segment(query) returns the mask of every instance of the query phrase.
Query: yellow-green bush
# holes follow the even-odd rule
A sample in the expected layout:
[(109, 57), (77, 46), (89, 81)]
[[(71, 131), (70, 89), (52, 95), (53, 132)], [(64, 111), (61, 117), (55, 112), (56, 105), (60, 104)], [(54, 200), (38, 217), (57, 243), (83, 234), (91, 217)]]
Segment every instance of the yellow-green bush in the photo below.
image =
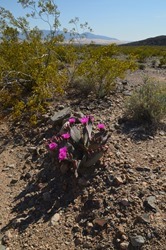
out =
[(25, 40), (21, 42), (17, 40), (3, 40), (0, 45), (0, 59), (2, 63), (0, 67), (1, 80), (1, 88), (0, 97), (1, 111), (8, 109), (12, 110), (13, 118), (18, 119), (21, 117), (25, 117), (35, 123), (40, 116), (46, 109), (48, 99), (54, 100), (56, 95), (62, 94), (67, 87), (73, 87), (77, 88), (76, 84), (79, 80), (78, 86), (86, 86), (86, 91), (94, 91), (97, 97), (101, 97), (108, 94), (112, 90), (114, 90), (116, 85), (115, 81), (117, 77), (123, 77), (125, 73), (128, 69), (135, 70), (135, 64), (133, 60), (121, 60), (115, 57), (118, 53), (118, 47), (114, 45), (94, 47), (92, 46), (84, 46), (80, 47), (72, 45), (65, 45), (61, 43), (55, 38), (51, 40), (43, 42), (40, 36), (32, 36), (30, 40)]
[(110, 46), (93, 47), (89, 49), (88, 53), (84, 54), (86, 55), (85, 59), (81, 61), (77, 68), (75, 72), (75, 79), (73, 80), (79, 81), (77, 80), (82, 81), (83, 84), (80, 83), (80, 86), (84, 84), (85, 81), (87, 86), (89, 86), (89, 89), (93, 89), (97, 97), (102, 97), (109, 94), (111, 90), (112, 91), (115, 90), (116, 84), (116, 78), (119, 77), (123, 78), (127, 70), (132, 70), (136, 69), (135, 61), (131, 60), (124, 60), (116, 58), (116, 56), (119, 52), (118, 51), (118, 47), (115, 45), (108, 45)]
[(146, 80), (143, 86), (140, 87), (140, 88), (133, 92), (133, 93), (128, 99), (126, 103), (127, 113), (127, 115), (131, 117), (135, 120), (141, 122), (153, 123), (157, 123), (163, 118), (166, 116), (166, 83), (158, 83), (153, 80)]

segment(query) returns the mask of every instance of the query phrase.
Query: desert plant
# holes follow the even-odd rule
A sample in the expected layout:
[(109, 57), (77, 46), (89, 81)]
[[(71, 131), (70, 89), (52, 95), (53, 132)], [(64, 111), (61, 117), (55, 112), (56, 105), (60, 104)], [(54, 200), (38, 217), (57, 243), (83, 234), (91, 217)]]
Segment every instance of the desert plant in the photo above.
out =
[(162, 118), (166, 116), (166, 83), (156, 83), (152, 80), (146, 79), (143, 86), (140, 87), (140, 88), (133, 92), (132, 96), (129, 97), (126, 103), (127, 113), (127, 115), (131, 116), (134, 120), (142, 122), (152, 123), (156, 123), (157, 124)]
[[(38, 1), (21, 0), (17, 1), (25, 8), (29, 9), (26, 18), (22, 17), (15, 18), (11, 12), (1, 7), (0, 8), (0, 26), (1, 30), (0, 57), (0, 111), (3, 115), (9, 112), (14, 120), (26, 119), (27, 123), (29, 121), (32, 125), (36, 125), (49, 104), (49, 100), (54, 100), (57, 95), (61, 95), (69, 84), (73, 76), (74, 69), (78, 59), (77, 53), (75, 46), (62, 44), (63, 39), (63, 35), (58, 35), (57, 28), (59, 25), (58, 16), (59, 18), (59, 12), (54, 0), (40, 0)], [(37, 27), (30, 29), (30, 23), (28, 22), (28, 18), (38, 18), (48, 24), (49, 30), (49, 35), (45, 36)], [(85, 25), (80, 24), (80, 28), (86, 28)]]
[(86, 55), (87, 55), (85, 59), (81, 61), (81, 62), (77, 68), (76, 71), (75, 75), (75, 79), (82, 79), (82, 82), (86, 82), (87, 85), (91, 86), (91, 88), (96, 95), (96, 97), (102, 98), (110, 93), (110, 91), (114, 91), (116, 88), (116, 81), (117, 77), (123, 78), (124, 77), (127, 70), (134, 70), (136, 69), (136, 65), (134, 61), (132, 59), (128, 60), (122, 60), (115, 57), (118, 53), (118, 48), (116, 45), (112, 44), (108, 46), (95, 47), (97, 48), (95, 48), (91, 47)]
[(93, 122), (94, 118), (91, 116), (85, 116), (81, 118), (70, 117), (69, 120), (65, 122), (62, 128), (58, 134), (50, 139), (46, 141), (46, 146), (52, 157), (57, 160), (61, 163), (66, 163), (66, 166), (71, 168), (74, 172), (77, 178), (79, 172), (83, 169), (89, 168), (97, 162), (103, 155), (106, 150), (107, 149), (105, 145), (109, 137), (109, 135), (105, 128), (105, 124), (101, 123), (96, 126), (99, 131), (93, 131)]

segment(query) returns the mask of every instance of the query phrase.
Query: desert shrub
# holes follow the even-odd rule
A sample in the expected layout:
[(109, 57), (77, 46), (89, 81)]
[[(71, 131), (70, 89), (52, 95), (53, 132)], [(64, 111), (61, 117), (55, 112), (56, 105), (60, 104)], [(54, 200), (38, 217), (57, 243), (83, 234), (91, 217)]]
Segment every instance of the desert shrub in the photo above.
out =
[(87, 96), (89, 94), (94, 91), (94, 85), (90, 84), (89, 83), (83, 76), (82, 77), (78, 77), (73, 79), (72, 84), (72, 88), (76, 90), (77, 92), (83, 96)]
[(113, 44), (113, 45), (97, 47), (95, 48), (90, 48), (87, 54), (87, 50), (85, 59), (81, 61), (77, 68), (75, 72), (75, 79), (82, 79), (82, 82), (86, 82), (87, 86), (89, 85), (89, 88), (94, 90), (93, 91), (98, 98), (103, 97), (108, 94), (116, 88), (116, 81), (117, 77), (123, 78), (124, 77), (127, 70), (132, 70), (136, 69), (136, 65), (134, 61), (135, 60), (129, 59), (131, 60), (122, 60), (115, 57), (119, 52), (117, 46)]
[(160, 60), (159, 67), (162, 68), (166, 68), (166, 52), (165, 54)]
[(80, 172), (84, 169), (85, 171), (95, 164), (103, 155), (107, 148), (105, 145), (109, 137), (108, 131), (106, 129), (104, 123), (99, 123), (96, 128), (93, 127), (94, 119), (92, 116), (83, 116), (82, 118), (70, 117), (64, 124), (61, 129), (59, 133), (46, 141), (46, 146), (51, 156), (55, 161), (60, 163), (59, 166), (63, 173), (65, 166), (66, 171), (70, 169), (74, 172), (76, 177), (77, 177)]
[(127, 113), (127, 115), (131, 117), (135, 120), (141, 122), (153, 123), (157, 123), (163, 118), (166, 116), (166, 83), (155, 83), (154, 81), (150, 80), (145, 80), (144, 85), (140, 87), (140, 88), (133, 92), (132, 96), (129, 97), (126, 103)]
[[(58, 35), (57, 30), (59, 24), (58, 19), (59, 15), (56, 4), (53, 0), (48, 0), (30, 1), (18, 0), (23, 8), (29, 8), (30, 12), (24, 17), (15, 18), (10, 12), (0, 6), (0, 12), (1, 16), (0, 21), (1, 32), (0, 55), (0, 109), (1, 113), (11, 112), (13, 118), (17, 120), (25, 119), (35, 125), (44, 111), (45, 112), (49, 104), (47, 100), (55, 100), (56, 97), (64, 93), (66, 89), (76, 83), (80, 84), (80, 88), (85, 92), (93, 90), (97, 97), (102, 97), (107, 94), (116, 87), (116, 78), (124, 76), (125, 72), (129, 69), (134, 69), (135, 65), (133, 60), (121, 60), (113, 56), (118, 53), (118, 47), (114, 45), (94, 47), (95, 46), (83, 46), (71, 44), (64, 45), (62, 36)], [(37, 27), (31, 29), (27, 18), (39, 18), (46, 21), (50, 30), (49, 35), (45, 37)], [(78, 17), (71, 22), (77, 25)], [(79, 26), (82, 28), (87, 27), (87, 23)], [(20, 33), (24, 37), (21, 41), (19, 37)], [(74, 35), (77, 35), (77, 31), (73, 30)]]
[[(0, 69), (1, 78), (0, 79), (0, 87), (1, 85), (0, 97), (1, 111), (8, 109), (12, 110), (12, 115), (14, 119), (19, 119), (23, 116), (25, 116), (27, 120), (33, 120), (33, 123), (36, 123), (37, 119), (44, 111), (46, 107), (46, 100), (49, 98), (55, 98), (56, 94), (62, 94), (67, 83), (67, 73), (65, 68), (59, 69), (60, 65), (59, 59), (54, 52), (53, 47), (51, 43), (42, 42), (42, 40), (33, 38), (33, 40), (20, 42), (3, 41), (0, 46), (1, 57), (0, 57), (3, 64), (1, 64)], [(36, 121), (30, 117), (36, 117)]]

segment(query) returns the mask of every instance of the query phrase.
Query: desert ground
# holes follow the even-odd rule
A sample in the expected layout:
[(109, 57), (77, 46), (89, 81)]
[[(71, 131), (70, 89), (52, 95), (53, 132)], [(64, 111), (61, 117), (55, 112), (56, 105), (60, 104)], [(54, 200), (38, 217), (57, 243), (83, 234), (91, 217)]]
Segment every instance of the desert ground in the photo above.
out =
[[(166, 244), (166, 178), (166, 121), (163, 120), (157, 129), (150, 126), (144, 126), (132, 123), (124, 118), (125, 108), (125, 100), (135, 88), (142, 85), (145, 76), (153, 77), (158, 81), (166, 81), (166, 69), (151, 68), (148, 63), (143, 71), (139, 69), (134, 72), (127, 74), (124, 80), (119, 79), (116, 94), (111, 94), (103, 99), (97, 101), (90, 93), (87, 97), (74, 93), (66, 93), (65, 97), (61, 98), (49, 109), (44, 121), (36, 128), (30, 128), (23, 122), (13, 124), (8, 118), (0, 121), (0, 223), (1, 227), (0, 238), (0, 250), (28, 250), (32, 249), (39, 250), (83, 250), (87, 249), (98, 250), (125, 250), (129, 249), (154, 250), (166, 250)], [(70, 107), (72, 112), (80, 111), (85, 114), (94, 114), (95, 122), (102, 121), (106, 126), (110, 134), (107, 151), (95, 167), (76, 179), (70, 171), (63, 173), (54, 163), (48, 155), (43, 140), (55, 133), (58, 128), (51, 125), (51, 115), (66, 107)]]

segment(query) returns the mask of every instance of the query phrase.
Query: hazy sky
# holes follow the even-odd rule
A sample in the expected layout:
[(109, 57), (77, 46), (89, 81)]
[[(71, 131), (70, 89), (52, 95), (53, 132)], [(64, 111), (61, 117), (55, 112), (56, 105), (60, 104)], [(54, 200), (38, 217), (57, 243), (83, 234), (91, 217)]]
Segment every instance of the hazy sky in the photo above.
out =
[[(61, 29), (65, 27), (66, 28), (70, 29), (73, 27), (67, 23), (74, 17), (79, 17), (81, 23), (87, 21), (89, 25), (93, 30), (93, 34), (103, 35), (119, 39), (120, 40), (132, 41), (139, 40), (160, 35), (166, 35), (166, 0), (55, 0), (56, 3), (60, 12), (60, 17)], [(21, 16), (25, 15), (25, 11), (17, 4), (17, 0), (0, 0), (0, 6), (4, 7), (9, 10), (13, 12), (13, 14), (17, 16)], [(44, 23), (35, 21), (34, 24), (39, 26), (39, 28), (44, 29), (49, 29)]]

